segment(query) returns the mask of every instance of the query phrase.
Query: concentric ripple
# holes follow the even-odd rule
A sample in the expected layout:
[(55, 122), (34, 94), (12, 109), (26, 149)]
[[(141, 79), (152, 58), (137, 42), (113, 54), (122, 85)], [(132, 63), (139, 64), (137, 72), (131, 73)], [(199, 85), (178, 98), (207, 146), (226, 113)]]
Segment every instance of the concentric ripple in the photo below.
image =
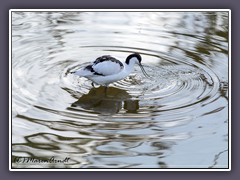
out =
[[(136, 67), (134, 72), (128, 77), (123, 80), (114, 83), (109, 86), (126, 91), (129, 95), (128, 100), (135, 100), (144, 101), (146, 107), (150, 107), (156, 104), (160, 105), (159, 110), (162, 111), (167, 111), (182, 108), (207, 104), (220, 96), (217, 94), (220, 83), (218, 77), (207, 67), (197, 63), (191, 62), (186, 62), (174, 59), (167, 61), (167, 63), (162, 62), (159, 66), (149, 65), (145, 65), (144, 67), (150, 76), (150, 78), (144, 77), (139, 67)], [(73, 75), (69, 72), (73, 72), (78, 69), (84, 67), (87, 63), (82, 63), (84, 64), (72, 65), (66, 68), (62, 75), (62, 79), (64, 86), (73, 92), (77, 92), (80, 94), (86, 94), (86, 92), (92, 89), (91, 81), (86, 79), (86, 78)], [(149, 54), (144, 58), (153, 58)], [(174, 63), (170, 64), (172, 60)]]

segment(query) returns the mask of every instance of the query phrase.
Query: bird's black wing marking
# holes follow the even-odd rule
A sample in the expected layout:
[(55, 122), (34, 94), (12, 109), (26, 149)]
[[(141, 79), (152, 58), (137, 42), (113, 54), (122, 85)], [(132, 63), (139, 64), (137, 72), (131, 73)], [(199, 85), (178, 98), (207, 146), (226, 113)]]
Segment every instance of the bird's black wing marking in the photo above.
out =
[(84, 69), (88, 70), (92, 72), (93, 72), (94, 75), (98, 75), (103, 76), (105, 75), (95, 72), (92, 66), (93, 65), (89, 65), (84, 68)]
[(111, 61), (116, 63), (120, 65), (121, 69), (124, 67), (123, 63), (115, 58), (109, 55), (106, 55), (99, 57), (92, 63), (95, 65), (102, 62), (107, 61)]

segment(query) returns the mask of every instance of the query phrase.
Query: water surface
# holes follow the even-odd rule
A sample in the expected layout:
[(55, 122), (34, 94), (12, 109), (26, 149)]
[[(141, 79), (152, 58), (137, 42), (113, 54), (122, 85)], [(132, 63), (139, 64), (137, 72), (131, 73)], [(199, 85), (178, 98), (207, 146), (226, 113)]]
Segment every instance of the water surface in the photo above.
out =
[[(228, 168), (228, 37), (228, 12), (223, 12), (12, 12), (12, 152), (13, 168)], [(74, 76), (70, 72), (82, 67), (102, 55), (111, 55), (123, 61), (132, 52), (141, 53), (143, 66), (151, 78), (145, 78), (139, 67), (127, 78), (118, 82), (111, 84), (106, 93), (103, 87), (92, 87), (91, 82), (87, 79)], [(18, 163), (13, 160), (20, 157), (29, 157), (37, 159), (47, 159), (53, 157), (60, 160), (70, 157), (68, 163)]]

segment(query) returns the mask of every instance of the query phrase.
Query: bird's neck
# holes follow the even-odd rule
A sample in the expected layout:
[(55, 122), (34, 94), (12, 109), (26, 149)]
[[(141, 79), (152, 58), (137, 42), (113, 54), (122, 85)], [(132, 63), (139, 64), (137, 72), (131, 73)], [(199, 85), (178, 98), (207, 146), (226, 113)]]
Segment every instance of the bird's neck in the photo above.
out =
[(135, 62), (136, 61), (130, 61), (127, 65), (126, 63), (126, 67), (127, 71), (132, 72), (134, 68)]

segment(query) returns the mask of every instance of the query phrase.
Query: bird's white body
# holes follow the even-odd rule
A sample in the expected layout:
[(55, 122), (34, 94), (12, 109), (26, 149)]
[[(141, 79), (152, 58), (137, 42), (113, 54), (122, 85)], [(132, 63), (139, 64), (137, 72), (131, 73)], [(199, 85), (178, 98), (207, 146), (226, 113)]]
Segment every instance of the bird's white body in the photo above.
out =
[(141, 65), (141, 59), (140, 55), (136, 54), (131, 54), (125, 62), (122, 62), (110, 56), (103, 56), (98, 58), (91, 64), (74, 72), (74, 74), (88, 79), (99, 85), (107, 86), (111, 83), (121, 80), (127, 77), (134, 69), (134, 65), (137, 64)]

